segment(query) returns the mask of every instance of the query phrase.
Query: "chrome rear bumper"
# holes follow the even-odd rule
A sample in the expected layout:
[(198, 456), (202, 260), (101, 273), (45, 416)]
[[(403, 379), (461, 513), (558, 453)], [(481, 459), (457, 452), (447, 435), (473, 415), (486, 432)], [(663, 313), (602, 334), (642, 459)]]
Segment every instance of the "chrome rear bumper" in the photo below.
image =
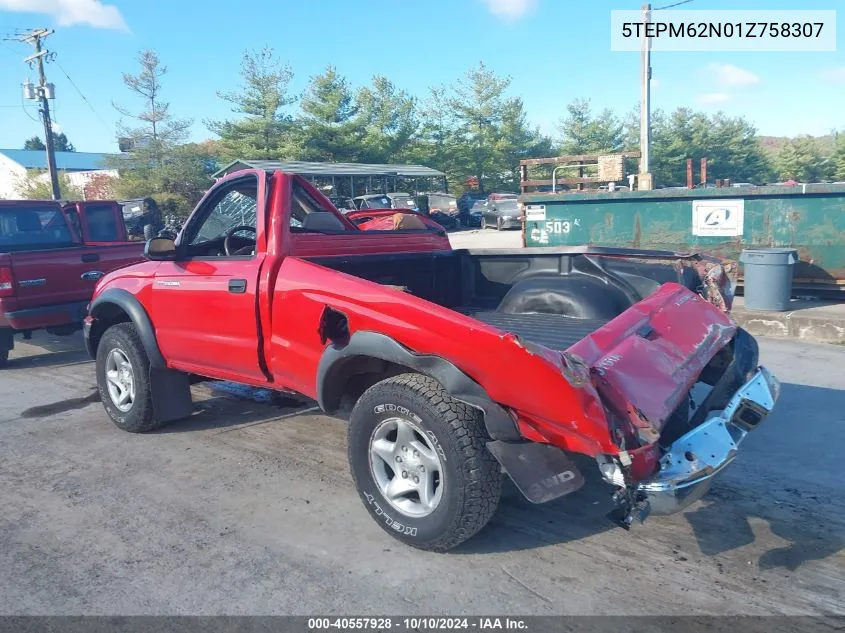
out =
[(732, 462), (737, 454), (739, 445), (748, 433), (761, 423), (772, 409), (780, 394), (780, 383), (767, 369), (760, 367), (752, 378), (737, 390), (725, 409), (675, 441), (661, 459), (659, 472), (652, 478), (639, 484), (636, 489), (645, 494), (653, 514), (672, 514), (685, 508), (700, 498), (708, 491), (715, 475)]

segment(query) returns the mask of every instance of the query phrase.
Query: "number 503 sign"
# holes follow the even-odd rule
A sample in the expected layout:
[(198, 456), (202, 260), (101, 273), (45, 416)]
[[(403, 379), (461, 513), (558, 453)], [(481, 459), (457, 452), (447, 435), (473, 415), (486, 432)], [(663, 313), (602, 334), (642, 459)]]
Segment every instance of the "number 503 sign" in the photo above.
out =
[(532, 242), (543, 244), (548, 244), (551, 235), (569, 235), (573, 227), (580, 226), (580, 220), (577, 219), (573, 221), (567, 220), (559, 220), (539, 222), (529, 230), (530, 238)]

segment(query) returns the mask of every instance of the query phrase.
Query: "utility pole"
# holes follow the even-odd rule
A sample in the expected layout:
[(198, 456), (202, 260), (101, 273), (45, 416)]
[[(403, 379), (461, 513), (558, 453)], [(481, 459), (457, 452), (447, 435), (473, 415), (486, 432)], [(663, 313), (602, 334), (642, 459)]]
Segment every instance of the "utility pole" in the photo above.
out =
[(51, 54), (42, 45), (42, 41), (55, 31), (45, 28), (33, 30), (19, 37), (20, 41), (32, 44), (36, 53), (24, 59), (30, 66), (37, 64), (39, 76), (39, 82), (34, 91), (37, 95), (27, 98), (37, 98), (40, 103), (40, 111), (44, 126), (47, 160), (53, 199), (58, 200), (61, 196), (55, 157), (55, 147), (48, 98), (54, 98), (53, 87), (47, 83), (44, 67), (44, 59)]
[(652, 176), (650, 172), (650, 145), (651, 141), (650, 124), (650, 90), (651, 68), (650, 62), (651, 50), (651, 40), (646, 33), (651, 17), (651, 4), (643, 4), (642, 8), (643, 25), (641, 49), (641, 104), (640, 145), (641, 155), (638, 182), (638, 190), (651, 190), (653, 186)]

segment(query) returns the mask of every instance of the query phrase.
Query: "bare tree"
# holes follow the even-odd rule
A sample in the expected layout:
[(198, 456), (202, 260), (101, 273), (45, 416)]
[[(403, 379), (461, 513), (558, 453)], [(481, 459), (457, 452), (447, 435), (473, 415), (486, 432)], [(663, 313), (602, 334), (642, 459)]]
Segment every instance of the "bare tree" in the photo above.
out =
[(140, 123), (135, 127), (127, 126), (121, 121), (118, 126), (119, 136), (128, 138), (132, 147), (139, 150), (144, 150), (155, 162), (160, 163), (165, 153), (174, 146), (186, 140), (193, 119), (176, 119), (169, 111), (169, 103), (162, 99), (162, 80), (168, 69), (161, 64), (158, 55), (155, 51), (147, 49), (139, 53), (138, 60), (141, 68), (139, 74), (122, 73), (123, 82), (129, 90), (143, 101), (143, 110), (134, 113), (124, 106), (114, 103), (112, 104), (122, 116)]

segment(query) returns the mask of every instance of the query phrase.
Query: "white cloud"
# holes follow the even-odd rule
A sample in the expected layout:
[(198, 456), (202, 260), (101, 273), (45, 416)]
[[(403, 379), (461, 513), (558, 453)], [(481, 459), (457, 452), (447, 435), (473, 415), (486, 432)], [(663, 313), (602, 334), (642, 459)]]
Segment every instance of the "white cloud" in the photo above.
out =
[(505, 20), (515, 20), (522, 17), (536, 6), (538, 0), (482, 0), (493, 14)]
[(832, 83), (836, 83), (845, 82), (845, 66), (835, 68), (831, 68), (827, 69), (822, 72), (822, 77), (827, 81)]
[(710, 63), (708, 69), (718, 84), (726, 86), (739, 87), (745, 87), (757, 84), (761, 82), (760, 77), (749, 71), (730, 64), (726, 64)]
[(37, 13), (50, 15), (59, 26), (69, 26), (81, 24), (99, 28), (129, 31), (128, 27), (116, 5), (102, 4), (101, 0), (0, 0), (0, 10), (16, 12)]
[(699, 101), (701, 104), (708, 105), (723, 103), (730, 101), (731, 97), (725, 93), (716, 92), (714, 93), (707, 93), (699, 95)]

